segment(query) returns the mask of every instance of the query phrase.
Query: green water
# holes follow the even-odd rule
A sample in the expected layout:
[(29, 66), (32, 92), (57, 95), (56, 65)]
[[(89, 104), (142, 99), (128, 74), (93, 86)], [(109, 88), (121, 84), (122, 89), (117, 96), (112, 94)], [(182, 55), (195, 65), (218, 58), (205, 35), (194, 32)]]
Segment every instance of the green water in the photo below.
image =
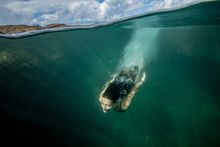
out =
[[(41, 146), (45, 145), (52, 146), (97, 146), (156, 147), (190, 147), (205, 146), (216, 147), (220, 145), (220, 94), (219, 90), (220, 84), (220, 14), (220, 2), (212, 2), (194, 6), (180, 10), (167, 13), (161, 13), (127, 21), (108, 26), (92, 29), (83, 29), (43, 34), (17, 39), (10, 39), (0, 38), (0, 111), (1, 123), (0, 128), (1, 144), (7, 139), (11, 139), (7, 144), (14, 143), (33, 146)], [(147, 74), (147, 80), (138, 92), (128, 110), (124, 113), (111, 112), (106, 114), (102, 112), (98, 99), (99, 94), (105, 84), (123, 63), (130, 61), (139, 63), (139, 57), (144, 59), (143, 69)]]

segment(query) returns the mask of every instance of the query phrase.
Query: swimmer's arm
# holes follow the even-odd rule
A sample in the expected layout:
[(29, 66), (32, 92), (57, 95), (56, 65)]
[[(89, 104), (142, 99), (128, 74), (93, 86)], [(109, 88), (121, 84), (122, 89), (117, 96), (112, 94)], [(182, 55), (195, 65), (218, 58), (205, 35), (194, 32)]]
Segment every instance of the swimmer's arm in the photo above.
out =
[(129, 106), (135, 94), (140, 87), (143, 83), (145, 80), (145, 76), (146, 78), (145, 73), (143, 73), (141, 80), (137, 83), (135, 85), (132, 89), (130, 93), (128, 95), (125, 100), (123, 100), (121, 107), (122, 110), (126, 110)]
[(111, 83), (113, 83), (114, 79), (115, 81), (116, 75), (117, 74), (113, 75), (113, 78), (108, 82), (107, 83), (105, 86), (105, 87), (101, 93), (99, 99), (100, 102), (101, 100), (101, 99), (104, 93)]

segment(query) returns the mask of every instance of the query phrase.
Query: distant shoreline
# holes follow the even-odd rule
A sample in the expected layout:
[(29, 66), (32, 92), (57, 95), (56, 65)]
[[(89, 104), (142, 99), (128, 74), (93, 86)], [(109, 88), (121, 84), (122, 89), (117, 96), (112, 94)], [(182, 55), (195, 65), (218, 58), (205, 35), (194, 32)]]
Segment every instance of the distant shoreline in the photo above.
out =
[(54, 28), (59, 28), (68, 27), (67, 25), (63, 24), (50, 24), (44, 27), (40, 26), (36, 26), (22, 25), (10, 25), (0, 26), (0, 34), (9, 34), (22, 33), (30, 31), (42, 30)]

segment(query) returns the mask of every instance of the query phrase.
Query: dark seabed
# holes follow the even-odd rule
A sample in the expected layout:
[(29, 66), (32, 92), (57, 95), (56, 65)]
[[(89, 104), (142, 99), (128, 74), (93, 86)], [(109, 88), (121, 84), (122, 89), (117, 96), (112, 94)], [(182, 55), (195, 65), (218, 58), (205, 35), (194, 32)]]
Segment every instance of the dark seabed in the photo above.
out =
[[(29, 146), (69, 146), (132, 147), (148, 147), (220, 147), (220, 141), (220, 49), (220, 2), (209, 2), (170, 12), (149, 15), (108, 26), (90, 29), (82, 29), (41, 34), (17, 39), (0, 38), (0, 135), (1, 139), (0, 146), (4, 146), (3, 143)], [(106, 83), (122, 64), (131, 61), (139, 63), (138, 57), (143, 57), (144, 61), (143, 71), (147, 72), (147, 80), (136, 95), (129, 109), (124, 113), (111, 112), (107, 114), (103, 113), (98, 100), (99, 94)]]

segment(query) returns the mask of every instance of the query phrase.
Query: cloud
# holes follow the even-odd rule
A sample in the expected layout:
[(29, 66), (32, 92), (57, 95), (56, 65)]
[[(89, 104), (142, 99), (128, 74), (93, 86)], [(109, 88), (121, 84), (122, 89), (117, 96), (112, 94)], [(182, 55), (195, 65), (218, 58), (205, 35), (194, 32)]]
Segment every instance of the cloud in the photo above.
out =
[(63, 23), (71, 25), (78, 24), (86, 24), (113, 20), (131, 16), (152, 11), (156, 11), (162, 9), (168, 9), (177, 7), (193, 2), (202, 0), (149, 0), (61, 0), (63, 1), (57, 0), (1, 0), (0, 13), (0, 25), (13, 24), (43, 25), (42, 26), (53, 23)]

